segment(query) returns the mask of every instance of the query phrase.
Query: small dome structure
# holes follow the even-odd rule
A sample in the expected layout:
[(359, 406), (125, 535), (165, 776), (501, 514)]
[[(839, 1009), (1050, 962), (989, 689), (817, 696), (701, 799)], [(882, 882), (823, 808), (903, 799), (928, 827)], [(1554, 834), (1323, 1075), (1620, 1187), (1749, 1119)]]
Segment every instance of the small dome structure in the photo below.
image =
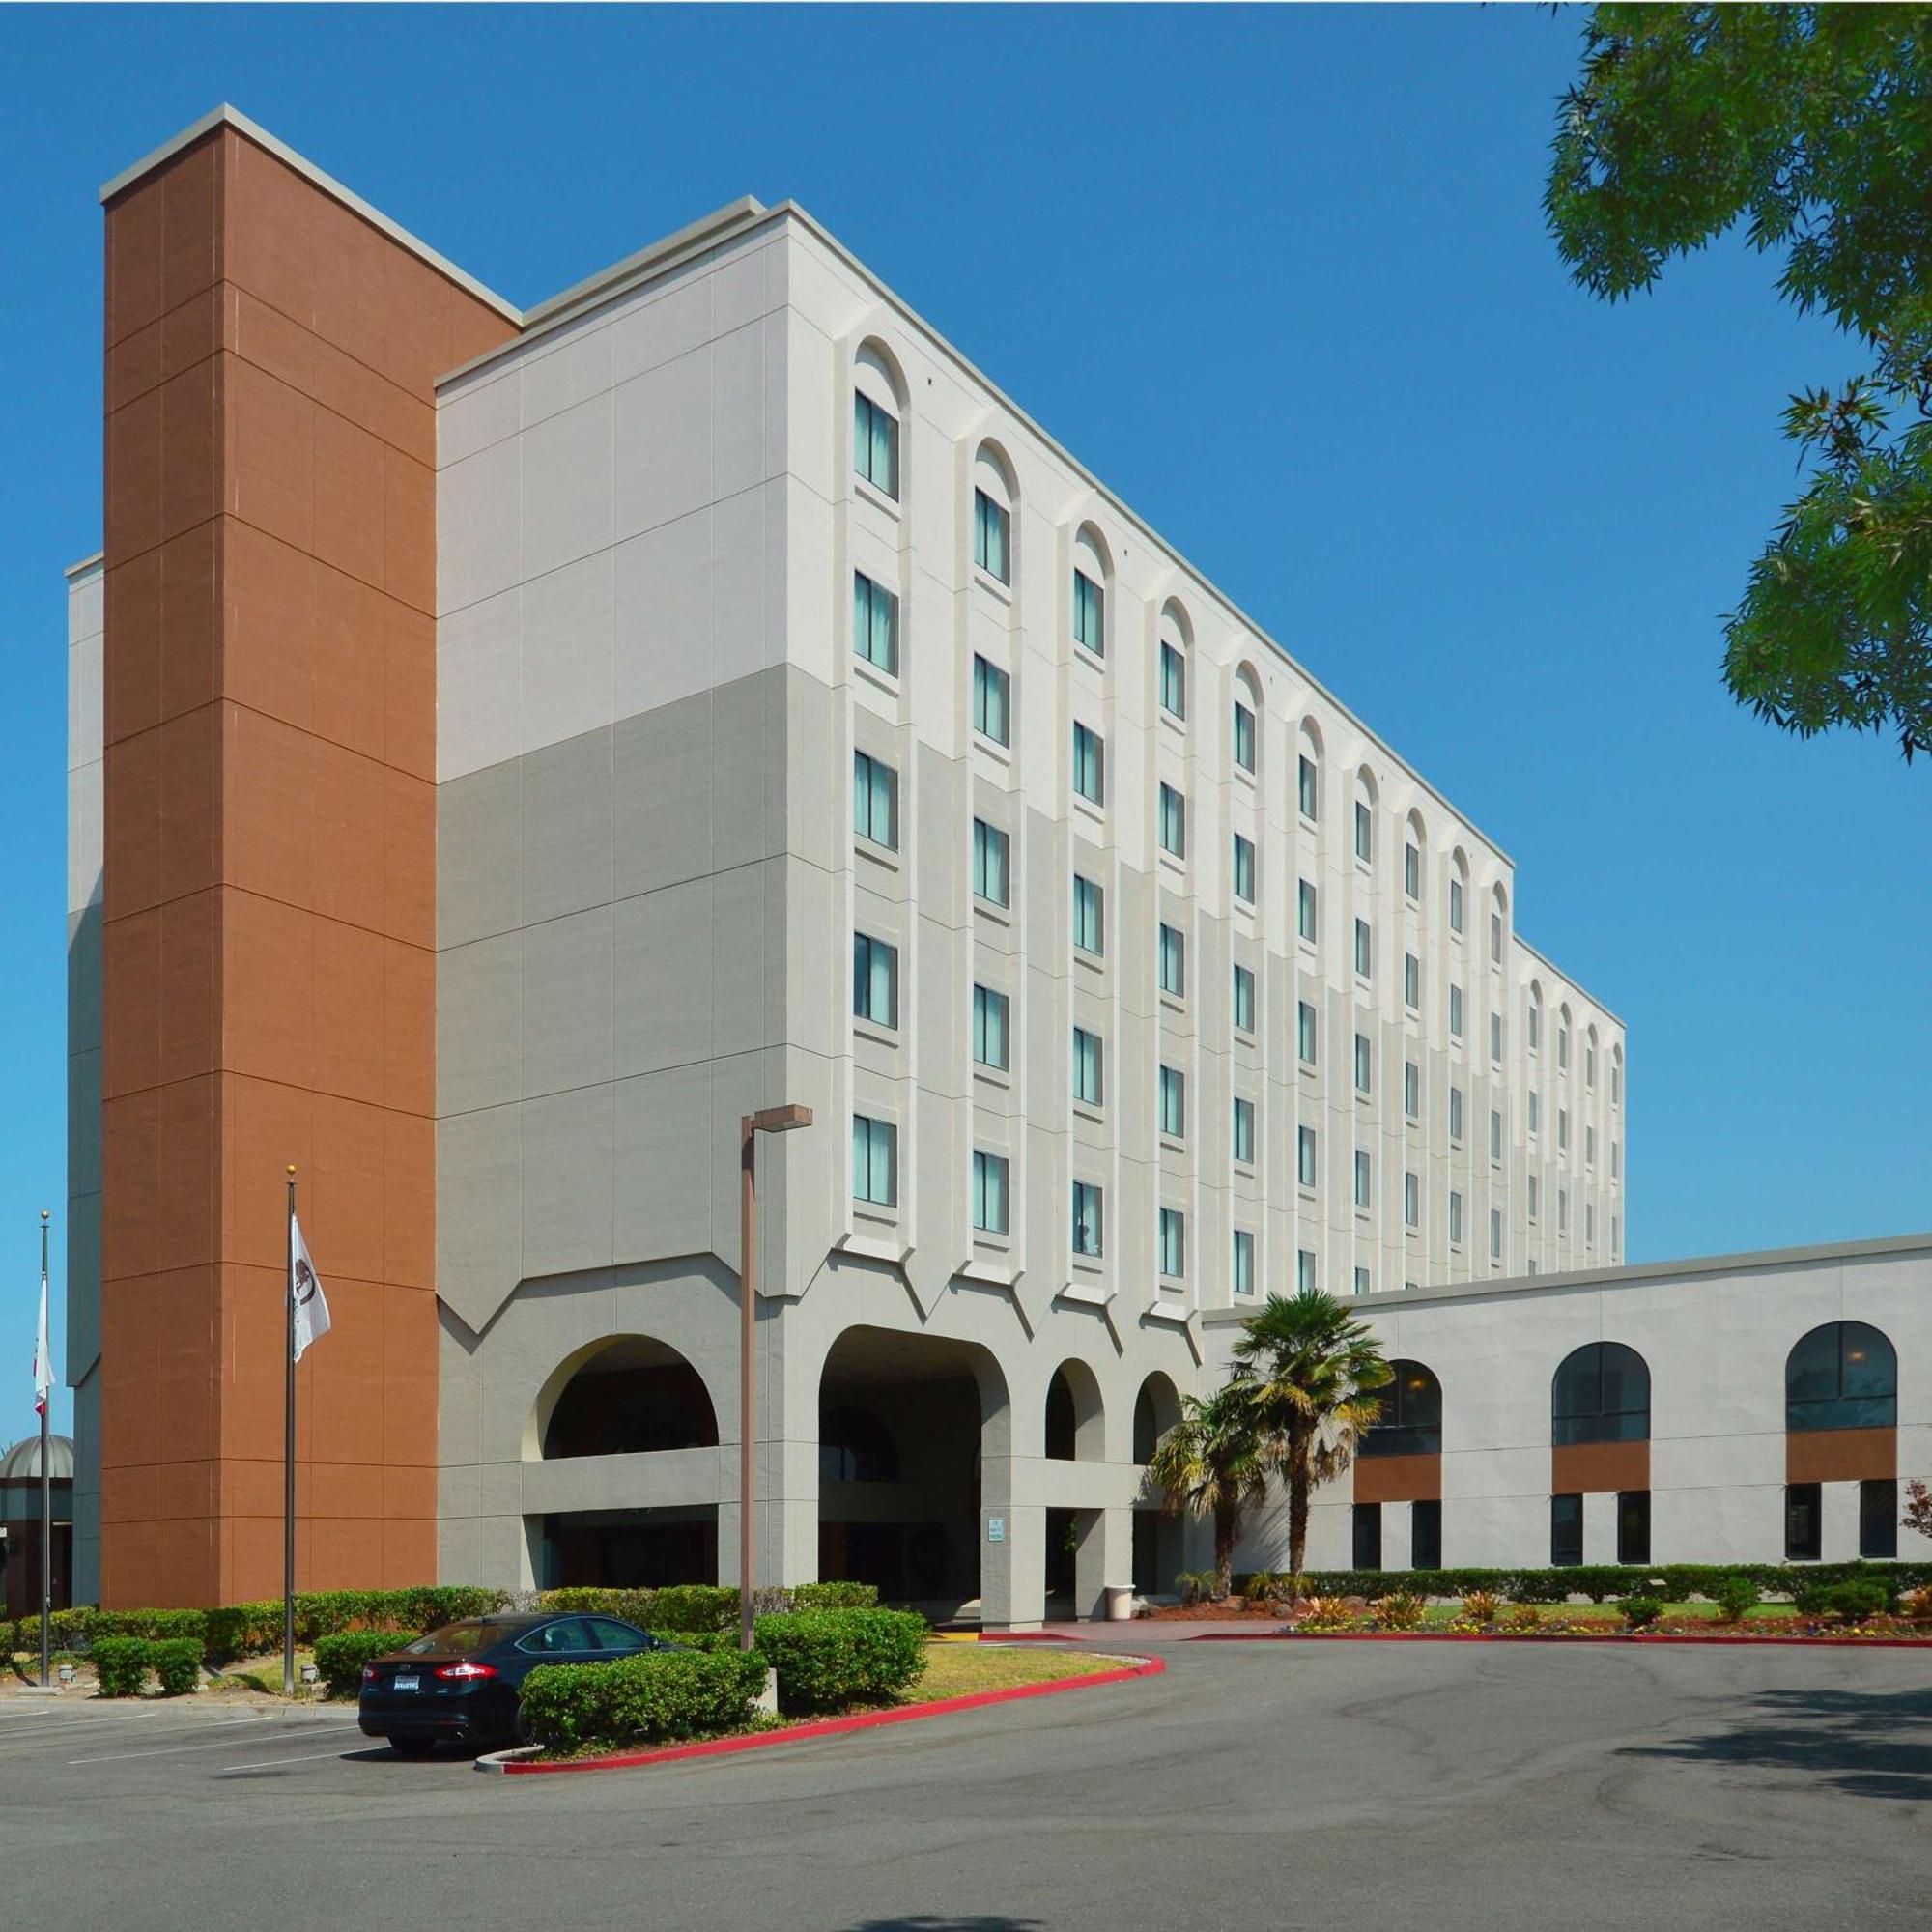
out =
[[(41, 1476), (40, 1438), (34, 1435), (17, 1442), (0, 1458), (0, 1482), (32, 1480), (37, 1482)], [(55, 1435), (49, 1437), (50, 1475), (54, 1481), (71, 1480), (74, 1473), (74, 1451), (71, 1437)]]

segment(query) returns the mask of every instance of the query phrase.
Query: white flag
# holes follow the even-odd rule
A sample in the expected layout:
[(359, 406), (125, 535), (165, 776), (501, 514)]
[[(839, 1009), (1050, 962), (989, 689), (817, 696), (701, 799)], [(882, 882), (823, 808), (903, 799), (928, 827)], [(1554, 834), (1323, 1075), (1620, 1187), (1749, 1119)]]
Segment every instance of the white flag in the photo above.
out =
[(37, 1414), (46, 1414), (54, 1379), (51, 1362), (48, 1321), (47, 1283), (43, 1279), (34, 1362), (35, 1407)]
[(310, 1345), (330, 1330), (330, 1315), (323, 1287), (315, 1271), (304, 1241), (298, 1217), (291, 1214), (292, 1293), (294, 1303), (294, 1359), (298, 1362)]

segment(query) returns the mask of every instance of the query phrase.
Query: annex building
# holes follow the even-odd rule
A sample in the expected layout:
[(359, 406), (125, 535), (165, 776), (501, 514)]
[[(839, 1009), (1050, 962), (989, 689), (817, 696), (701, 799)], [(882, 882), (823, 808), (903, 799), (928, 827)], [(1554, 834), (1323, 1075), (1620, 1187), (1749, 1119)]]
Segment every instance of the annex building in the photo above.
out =
[[(757, 1458), (761, 1577), (860, 1576), (899, 1596), (1021, 1624), (1122, 1581), (1164, 1588), (1184, 1553), (1141, 1466), (1181, 1396), (1220, 1376), (1228, 1321), (1298, 1283), (1353, 1294), (1439, 1382), (1438, 1430), (1324, 1506), (1323, 1538), (1426, 1544), (1432, 1501), (1451, 1561), (1551, 1526), (1554, 1469), (1493, 1372), (1551, 1375), (1536, 1353), (1636, 1302), (1623, 1262), (1626, 1065), (1623, 1025), (1519, 935), (1510, 858), (797, 206), (740, 200), (528, 311), (495, 295), (233, 110), (220, 108), (106, 186), (104, 552), (70, 573), (71, 1345), (76, 1401), (75, 1599), (114, 1605), (239, 1602), (279, 1588), (284, 1168), (293, 1163), (335, 1327), (301, 1364), (301, 1585), (733, 1579), (741, 1444)], [(759, 1413), (737, 1413), (739, 1121), (790, 1102), (815, 1121), (760, 1147)], [(1604, 1503), (1637, 1491), (1629, 1454), (1577, 1480), (1578, 1532), (1596, 1556)], [(1794, 1264), (1799, 1315), (1833, 1321), (1863, 1290)], [(1874, 1264), (1903, 1295), (1924, 1344), (1922, 1248)], [(1715, 1520), (1776, 1539), (1777, 1513), (1718, 1506)], [(1877, 1448), (1818, 1480), (1878, 1480)], [(1459, 1467), (1488, 1501), (1458, 1523)]]

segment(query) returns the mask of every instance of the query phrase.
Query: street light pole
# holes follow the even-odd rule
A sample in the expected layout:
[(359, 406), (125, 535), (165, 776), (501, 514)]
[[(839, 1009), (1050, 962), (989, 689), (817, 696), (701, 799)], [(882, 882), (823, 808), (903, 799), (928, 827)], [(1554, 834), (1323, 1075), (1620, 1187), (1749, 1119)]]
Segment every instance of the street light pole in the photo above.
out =
[(791, 1103), (741, 1117), (740, 1465), (740, 1551), (739, 1574), (741, 1651), (751, 1651), (753, 1641), (754, 1598), (755, 1416), (755, 1287), (756, 1221), (755, 1153), (757, 1134), (782, 1132), (810, 1125), (811, 1108)]

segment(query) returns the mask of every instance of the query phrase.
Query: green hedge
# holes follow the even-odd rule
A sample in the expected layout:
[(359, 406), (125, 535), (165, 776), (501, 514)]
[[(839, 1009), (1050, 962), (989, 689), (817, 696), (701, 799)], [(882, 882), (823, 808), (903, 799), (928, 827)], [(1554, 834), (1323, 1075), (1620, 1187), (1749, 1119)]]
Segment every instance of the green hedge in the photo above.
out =
[[(541, 1601), (547, 1610), (615, 1615), (643, 1628), (667, 1634), (737, 1630), (741, 1604), (736, 1586), (680, 1585), (655, 1589), (567, 1587), (544, 1593)], [(837, 1581), (763, 1588), (754, 1592), (754, 1612), (759, 1615), (805, 1610), (869, 1608), (877, 1605), (878, 1592), (874, 1585)]]
[(161, 1692), (166, 1696), (191, 1694), (198, 1689), (204, 1653), (203, 1642), (197, 1637), (178, 1636), (153, 1639), (148, 1642), (148, 1659), (158, 1679)]
[(806, 1711), (889, 1697), (908, 1688), (925, 1671), (928, 1626), (917, 1613), (875, 1609), (807, 1610), (764, 1616), (755, 1620), (755, 1647), (778, 1672), (780, 1703), (787, 1710)]
[(93, 1658), (99, 1681), (99, 1694), (104, 1698), (131, 1697), (140, 1694), (149, 1668), (149, 1641), (140, 1636), (108, 1636), (101, 1639), (93, 1646)]
[[(1834, 1563), (1618, 1566), (1595, 1565), (1522, 1569), (1450, 1567), (1434, 1570), (1310, 1570), (1304, 1576), (1311, 1595), (1375, 1598), (1405, 1590), (1428, 1597), (1457, 1599), (1479, 1590), (1517, 1603), (1559, 1604), (1575, 1594), (1601, 1603), (1635, 1594), (1655, 1595), (1667, 1604), (1701, 1599), (1718, 1602), (1727, 1579), (1746, 1578), (1765, 1597), (1796, 1600), (1801, 1591), (1814, 1591), (1862, 1577), (1876, 1578), (1891, 1593), (1932, 1583), (1932, 1562), (1844, 1562)], [(1237, 1593), (1246, 1586), (1245, 1572), (1233, 1578)]]
[(569, 1750), (590, 1745), (615, 1749), (729, 1731), (747, 1725), (765, 1684), (767, 1665), (760, 1654), (726, 1650), (683, 1656), (653, 1653), (606, 1663), (539, 1666), (524, 1680), (520, 1710), (532, 1740), (555, 1750)]
[(374, 1659), (400, 1648), (421, 1634), (416, 1631), (390, 1629), (328, 1634), (316, 1638), (314, 1655), (317, 1671), (330, 1696), (358, 1694), (363, 1667)]

